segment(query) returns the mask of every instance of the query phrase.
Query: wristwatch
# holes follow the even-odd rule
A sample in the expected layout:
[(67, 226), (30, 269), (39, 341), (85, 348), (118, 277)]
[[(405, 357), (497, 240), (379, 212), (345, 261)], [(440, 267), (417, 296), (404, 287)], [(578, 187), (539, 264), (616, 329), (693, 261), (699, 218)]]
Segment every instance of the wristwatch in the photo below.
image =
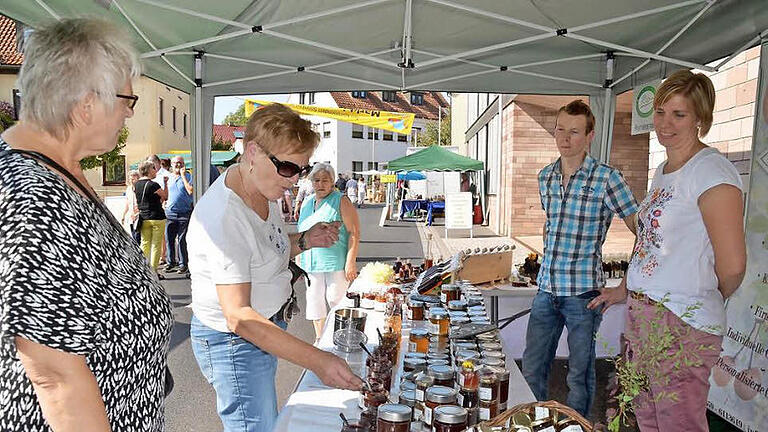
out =
[(309, 249), (310, 248), (306, 245), (305, 238), (306, 231), (305, 231), (301, 233), (297, 243), (299, 248), (301, 251), (305, 251)]

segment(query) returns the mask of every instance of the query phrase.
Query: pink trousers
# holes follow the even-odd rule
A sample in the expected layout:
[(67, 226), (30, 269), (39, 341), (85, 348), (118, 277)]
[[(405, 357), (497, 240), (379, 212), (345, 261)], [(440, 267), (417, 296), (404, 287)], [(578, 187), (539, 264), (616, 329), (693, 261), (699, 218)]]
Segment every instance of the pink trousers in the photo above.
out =
[[(709, 430), (706, 415), (706, 406), (709, 388), (709, 378), (711, 370), (719, 356), (723, 336), (718, 336), (695, 329), (666, 308), (629, 296), (625, 335), (627, 342), (624, 358), (637, 365), (649, 378), (649, 391), (643, 392), (633, 400), (633, 407), (640, 431), (645, 432), (657, 431), (670, 432), (680, 431), (693, 432)], [(661, 355), (652, 355), (653, 350), (643, 348), (657, 346), (665, 337), (669, 342), (667, 351)]]

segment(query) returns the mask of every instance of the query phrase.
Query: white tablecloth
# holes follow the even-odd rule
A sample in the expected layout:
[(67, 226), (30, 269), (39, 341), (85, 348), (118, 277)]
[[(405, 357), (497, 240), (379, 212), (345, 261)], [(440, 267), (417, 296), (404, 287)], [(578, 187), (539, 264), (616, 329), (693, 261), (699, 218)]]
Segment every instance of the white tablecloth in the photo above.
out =
[[(359, 392), (327, 388), (313, 372), (307, 370), (301, 377), (294, 393), (289, 397), (278, 418), (274, 431), (307, 432), (338, 432), (341, 428), (340, 411), (351, 419), (359, 418), (358, 398)], [(507, 367), (510, 372), (509, 406), (535, 401), (534, 397), (506, 346)], [(342, 353), (334, 350), (332, 335), (334, 322), (332, 309), (326, 322), (326, 326), (318, 343), (320, 349), (333, 352), (346, 359), (353, 371), (363, 377), (365, 354), (361, 351), (350, 353)], [(376, 329), (384, 326), (383, 313), (370, 310), (364, 310), (368, 313), (365, 332), (369, 339), (368, 347), (371, 348), (378, 343)], [(390, 395), (390, 401), (397, 401), (400, 380), (398, 375), (393, 381), (393, 390)], [(401, 358), (406, 349), (408, 336), (410, 329), (406, 324), (403, 329), (403, 344), (400, 351)], [(403, 365), (401, 359), (398, 365)]]

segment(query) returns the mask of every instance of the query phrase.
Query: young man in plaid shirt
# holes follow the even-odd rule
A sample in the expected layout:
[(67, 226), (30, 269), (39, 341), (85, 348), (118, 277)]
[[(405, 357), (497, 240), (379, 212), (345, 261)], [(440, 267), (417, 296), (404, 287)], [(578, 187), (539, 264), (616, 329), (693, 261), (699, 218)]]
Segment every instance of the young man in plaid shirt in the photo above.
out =
[(619, 171), (592, 158), (587, 152), (594, 135), (595, 119), (589, 107), (580, 100), (576, 100), (558, 110), (555, 132), (555, 138), (560, 158), (540, 171), (538, 177), (541, 202), (546, 215), (543, 260), (538, 276), (539, 290), (533, 301), (526, 337), (526, 346), (523, 356), (523, 373), (537, 400), (547, 400), (548, 379), (552, 361), (564, 326), (568, 329), (569, 360), (567, 382), (569, 389), (567, 404), (587, 418), (594, 398), (595, 376), (595, 336), (601, 321), (601, 308), (587, 309), (588, 302), (599, 295), (605, 283), (602, 267), (602, 246), (614, 214), (622, 218), (631, 231), (635, 232), (634, 216), (637, 211), (637, 204), (628, 185)]

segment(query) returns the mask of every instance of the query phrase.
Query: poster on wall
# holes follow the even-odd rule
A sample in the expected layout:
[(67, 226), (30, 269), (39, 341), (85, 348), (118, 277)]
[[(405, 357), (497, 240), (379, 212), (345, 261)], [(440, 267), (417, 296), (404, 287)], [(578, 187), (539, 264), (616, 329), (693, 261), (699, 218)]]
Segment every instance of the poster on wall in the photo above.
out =
[(636, 135), (650, 132), (654, 130), (653, 123), (653, 101), (658, 87), (661, 83), (661, 80), (657, 80), (650, 82), (634, 87), (633, 92), (631, 135)]
[(768, 41), (764, 40), (762, 46), (761, 65), (753, 142), (752, 161), (745, 225), (747, 252), (747, 264), (745, 277), (739, 289), (728, 300), (726, 306), (727, 321), (721, 355), (711, 373), (708, 408), (743, 431), (768, 431), (768, 87)]

